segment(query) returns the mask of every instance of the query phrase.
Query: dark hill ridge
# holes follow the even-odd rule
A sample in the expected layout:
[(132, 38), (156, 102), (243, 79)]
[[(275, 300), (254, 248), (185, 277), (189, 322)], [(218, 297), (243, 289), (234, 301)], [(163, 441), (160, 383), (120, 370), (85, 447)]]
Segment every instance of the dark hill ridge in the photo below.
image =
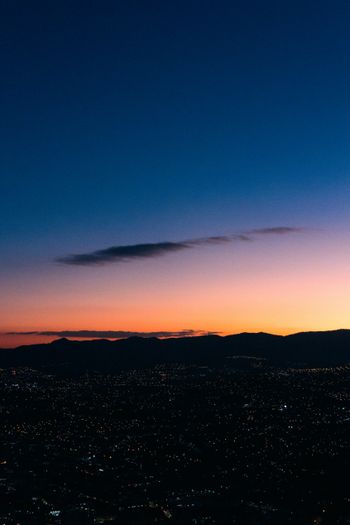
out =
[(299, 333), (287, 336), (272, 335), (265, 333), (243, 333), (235, 335), (222, 336), (212, 335), (206, 336), (164, 339), (133, 337), (127, 339), (112, 341), (104, 339), (99, 340), (77, 341), (62, 338), (47, 344), (21, 346), (14, 349), (0, 349), (0, 368), (26, 366), (54, 371), (80, 373), (89, 370), (112, 373), (124, 369), (148, 367), (158, 363), (177, 362), (216, 366), (227, 364), (229, 358), (243, 355), (267, 359), (269, 363), (284, 366), (288, 365), (301, 366), (320, 366), (344, 364), (350, 362), (350, 330), (335, 330), (337, 331)]

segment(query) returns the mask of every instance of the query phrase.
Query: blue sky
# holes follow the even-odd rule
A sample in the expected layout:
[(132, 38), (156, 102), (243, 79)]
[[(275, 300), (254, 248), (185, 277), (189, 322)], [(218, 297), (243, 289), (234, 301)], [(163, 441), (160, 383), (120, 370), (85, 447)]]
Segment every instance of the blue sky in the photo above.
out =
[(8, 276), (24, 266), (50, 265), (53, 259), (70, 253), (102, 249), (114, 245), (187, 239), (270, 226), (291, 225), (346, 233), (350, 216), (348, 207), (350, 154), (348, 139), (350, 108), (350, 41), (349, 36), (350, 6), (348, 2), (225, 2), (39, 2), (1, 1), (1, 91), (2, 110), (0, 167), (1, 171), (0, 243), (3, 255), (0, 269)]

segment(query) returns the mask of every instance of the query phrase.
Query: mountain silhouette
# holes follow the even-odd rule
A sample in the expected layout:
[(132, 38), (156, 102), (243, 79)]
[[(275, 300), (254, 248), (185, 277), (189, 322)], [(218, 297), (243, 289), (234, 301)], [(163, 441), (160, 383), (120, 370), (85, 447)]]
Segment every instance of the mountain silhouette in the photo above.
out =
[(30, 367), (49, 371), (78, 374), (88, 370), (106, 373), (112, 373), (127, 369), (148, 367), (163, 363), (178, 363), (215, 366), (224, 366), (237, 361), (237, 356), (253, 357), (264, 359), (268, 364), (280, 366), (329, 366), (350, 363), (350, 329), (324, 332), (306, 332), (285, 336), (273, 335), (265, 333), (246, 333), (224, 336), (213, 335), (193, 337), (161, 339), (153, 338), (131, 337), (127, 339), (113, 341), (104, 339), (99, 340), (77, 341), (62, 338), (47, 344), (41, 344), (21, 346), (14, 349), (0, 349), (0, 367)]

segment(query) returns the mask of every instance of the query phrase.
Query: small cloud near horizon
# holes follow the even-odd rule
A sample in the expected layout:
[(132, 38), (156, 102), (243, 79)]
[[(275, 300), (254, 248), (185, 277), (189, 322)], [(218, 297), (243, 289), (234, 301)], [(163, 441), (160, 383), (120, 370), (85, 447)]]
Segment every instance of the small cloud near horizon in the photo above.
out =
[(148, 332), (126, 331), (119, 331), (109, 330), (105, 331), (91, 330), (66, 330), (56, 331), (52, 330), (46, 331), (7, 332), (6, 335), (11, 336), (26, 336), (30, 335), (39, 336), (62, 337), (66, 338), (97, 339), (95, 338), (104, 339), (124, 339), (132, 337), (153, 338), (188, 337), (206, 335), (219, 335), (221, 332), (206, 331), (202, 330), (184, 329), (185, 330), (173, 331), (158, 331)]
[(135, 259), (150, 258), (156, 258), (174, 252), (190, 249), (201, 246), (237, 242), (247, 242), (254, 241), (254, 236), (281, 235), (286, 235), (296, 233), (303, 233), (306, 228), (295, 227), (279, 226), (269, 228), (253, 229), (246, 232), (220, 236), (211, 236), (175, 242), (166, 241), (162, 242), (112, 246), (101, 250), (78, 254), (72, 254), (56, 258), (55, 261), (63, 265), (84, 266), (98, 266), (110, 263), (129, 262)]

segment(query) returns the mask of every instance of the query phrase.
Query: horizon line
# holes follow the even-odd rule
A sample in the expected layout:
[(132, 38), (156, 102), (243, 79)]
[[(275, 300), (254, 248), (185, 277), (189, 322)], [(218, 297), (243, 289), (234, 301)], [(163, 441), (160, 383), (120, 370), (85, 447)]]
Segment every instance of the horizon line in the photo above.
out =
[[(230, 333), (203, 331), (204, 333), (196, 334), (161, 336), (149, 335), (131, 335), (123, 337), (90, 337), (68, 336), (56, 337), (58, 338), (51, 341), (25, 344), (8, 347), (0, 347), (0, 350), (7, 350), (30, 346), (43, 345), (48, 345), (60, 341), (65, 340), (69, 342), (78, 342), (76, 343), (106, 341), (111, 342), (124, 341), (132, 339), (141, 339), (145, 340), (150, 339), (155, 339), (160, 341), (178, 339), (191, 339), (209, 337), (225, 338), (234, 336), (245, 335), (268, 335), (268, 336), (285, 338), (301, 334), (310, 334), (344, 332), (350, 332), (350, 328), (335, 328), (337, 329), (319, 330), (308, 330), (292, 332), (284, 334), (261, 331), (253, 332), (249, 331), (235, 332)], [(48, 335), (38, 334), (34, 332), (18, 333), (11, 332), (9, 333), (0, 333), (0, 335), (37, 335), (43, 337), (51, 337)]]

